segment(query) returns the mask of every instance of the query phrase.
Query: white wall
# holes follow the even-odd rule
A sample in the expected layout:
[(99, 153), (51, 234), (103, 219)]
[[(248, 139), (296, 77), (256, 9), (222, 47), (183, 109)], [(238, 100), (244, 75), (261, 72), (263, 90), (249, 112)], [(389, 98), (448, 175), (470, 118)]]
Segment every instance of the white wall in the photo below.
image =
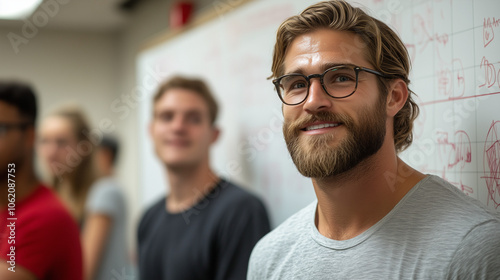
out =
[[(13, 47), (7, 35), (11, 32), (21, 36), (23, 26), (0, 26), (0, 79), (14, 78), (32, 83), (37, 92), (40, 112), (39, 119), (55, 108), (68, 103), (78, 103), (87, 113), (93, 128), (97, 129), (101, 120), (110, 119), (116, 128), (114, 133), (120, 138), (122, 147), (117, 167), (116, 174), (123, 186), (128, 200), (129, 212), (129, 247), (134, 251), (137, 224), (142, 213), (139, 202), (141, 197), (139, 182), (139, 160), (138, 149), (139, 141), (150, 141), (146, 131), (138, 131), (137, 112), (138, 103), (128, 100), (136, 87), (136, 57), (144, 43), (164, 32), (168, 31), (169, 18), (168, 13), (171, 1), (157, 0), (148, 0), (140, 3), (137, 8), (129, 13), (127, 25), (120, 30), (104, 33), (85, 31), (55, 30), (46, 27), (38, 28), (36, 34), (26, 42)], [(195, 9), (195, 16), (213, 7), (217, 1), (205, 0), (198, 0)], [(125, 107), (128, 111), (121, 110)]]
[[(168, 28), (168, 5), (167, 1), (147, 1), (132, 14), (126, 29), (119, 36), (118, 40), (119, 50), (119, 57), (117, 71), (119, 78), (117, 85), (118, 93), (116, 97), (120, 98), (132, 95), (136, 86), (136, 56), (143, 42)], [(119, 161), (117, 175), (125, 186), (127, 191), (127, 195), (129, 200), (129, 243), (132, 250), (135, 250), (137, 226), (142, 213), (139, 202), (141, 196), (139, 182), (139, 155), (138, 153), (139, 141), (149, 141), (147, 131), (139, 131), (138, 126), (137, 113), (138, 105), (135, 101), (132, 106), (126, 106), (129, 110), (127, 115), (122, 111), (118, 117), (118, 134), (122, 141), (122, 157)], [(143, 102), (149, 102), (148, 99)]]
[(88, 118), (94, 123), (108, 115), (106, 104), (110, 104), (117, 92), (116, 84), (118, 80), (116, 70), (118, 58), (116, 51), (117, 45), (117, 35), (80, 32), (58, 31), (40, 29), (36, 36), (30, 39), (27, 44), (19, 46), (19, 53), (15, 52), (7, 37), (8, 32), (18, 33), (20, 28), (0, 28), (0, 78), (18, 78), (32, 83), (38, 92), (39, 97), (40, 117), (62, 104), (69, 102), (78, 102), (86, 110), (93, 113)]

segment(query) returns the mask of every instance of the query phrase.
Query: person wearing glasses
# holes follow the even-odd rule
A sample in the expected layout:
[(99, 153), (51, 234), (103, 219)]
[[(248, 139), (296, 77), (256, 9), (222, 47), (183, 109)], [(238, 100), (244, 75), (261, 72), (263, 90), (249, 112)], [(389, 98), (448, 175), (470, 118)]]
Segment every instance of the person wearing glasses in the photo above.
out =
[(283, 103), (284, 137), (291, 157), (300, 173), (311, 178), (317, 200), (291, 217), (258, 242), (252, 253), (247, 279), (500, 279), (500, 218), (476, 200), (467, 196), (455, 187), (437, 176), (421, 174), (399, 159), (398, 154), (411, 144), (413, 123), (419, 112), (409, 85), (410, 60), (405, 46), (399, 37), (385, 24), (344, 1), (325, 1), (308, 7), (303, 12), (284, 21), (278, 29), (273, 58), (272, 70), (277, 93)]
[(179, 76), (174, 76), (162, 84), (153, 99), (153, 118), (150, 124), (150, 133), (156, 153), (168, 175), (169, 193), (151, 206), (142, 217), (138, 230), (138, 250), (139, 278), (143, 280), (180, 279), (184, 280), (197, 279), (223, 280), (228, 279), (245, 279), (251, 251), (259, 239), (269, 232), (270, 228), (267, 213), (262, 202), (255, 196), (215, 174), (210, 165), (209, 149), (218, 137), (219, 131), (215, 124), (218, 110), (218, 106), (208, 87), (202, 80)]
[(82, 267), (82, 254), (78, 227), (70, 214), (54, 192), (41, 183), (35, 174), (33, 161), (35, 137), (35, 125), (37, 113), (36, 97), (32, 89), (28, 86), (18, 82), (0, 81), (0, 280), (63, 280), (72, 279), (81, 280), (83, 276)]

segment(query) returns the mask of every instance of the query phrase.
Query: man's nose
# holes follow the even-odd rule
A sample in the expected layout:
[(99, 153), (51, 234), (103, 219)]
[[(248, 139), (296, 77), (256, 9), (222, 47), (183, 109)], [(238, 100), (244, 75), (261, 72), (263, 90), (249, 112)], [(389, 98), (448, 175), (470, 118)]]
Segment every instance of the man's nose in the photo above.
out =
[(319, 111), (331, 109), (333, 99), (326, 93), (321, 84), (320, 80), (316, 78), (312, 78), (310, 81), (309, 92), (307, 97), (303, 105), (303, 109), (311, 113), (315, 113)]

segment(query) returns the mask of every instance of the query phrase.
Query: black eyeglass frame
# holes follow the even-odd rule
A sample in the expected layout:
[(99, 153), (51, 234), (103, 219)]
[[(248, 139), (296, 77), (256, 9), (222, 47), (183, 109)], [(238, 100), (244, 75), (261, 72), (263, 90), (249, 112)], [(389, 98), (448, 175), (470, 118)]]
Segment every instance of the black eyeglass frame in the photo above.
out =
[[(357, 89), (358, 83), (358, 78), (359, 72), (363, 71), (379, 76), (383, 78), (393, 78), (378, 71), (368, 68), (351, 65), (345, 64), (347, 65), (338, 65), (327, 69), (321, 74), (312, 74), (308, 76), (298, 73), (294, 73), (283, 75), (271, 81), (275, 86), (278, 96), (283, 103), (287, 105), (292, 106), (298, 105), (302, 103), (308, 98), (311, 82), (309, 81), (313, 78), (320, 78), (320, 82), (323, 89), (326, 94), (331, 97), (337, 99), (341, 99), (346, 98), (354, 94)], [(345, 96), (339, 97), (332, 96), (327, 90), (324, 84), (323, 78), (326, 74), (334, 69), (341, 68), (345, 67), (352, 67), (356, 74), (356, 81), (354, 89), (351, 93)], [(280, 83), (281, 79), (285, 78), (291, 76), (300, 76), (304, 77), (308, 84), (307, 87), (307, 92), (303, 100), (297, 103), (286, 103), (280, 93)]]

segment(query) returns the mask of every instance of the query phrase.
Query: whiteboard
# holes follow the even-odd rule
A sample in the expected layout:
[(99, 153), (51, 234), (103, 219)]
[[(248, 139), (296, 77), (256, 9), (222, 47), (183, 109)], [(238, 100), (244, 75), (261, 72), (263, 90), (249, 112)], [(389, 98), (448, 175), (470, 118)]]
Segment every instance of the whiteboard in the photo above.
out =
[[(237, 1), (215, 1), (213, 10), (215, 18), (200, 26), (191, 29), (142, 51), (137, 59), (139, 102), (141, 203), (145, 208), (167, 191), (164, 170), (155, 155), (151, 141), (146, 132), (152, 113), (152, 96), (161, 80), (175, 74), (202, 77), (208, 82), (221, 106), (218, 124), (222, 130), (221, 136), (211, 152), (211, 163), (218, 174), (240, 184), (262, 198), (269, 210), (273, 227), (315, 199), (311, 181), (298, 173), (288, 153), (281, 131), (282, 121), (281, 104), (270, 81), (266, 79), (271, 73), (271, 62), (276, 30), (280, 23), (289, 16), (296, 14), (317, 1), (303, 0), (253, 1), (236, 8)], [(417, 93), (421, 114), (415, 123), (415, 143), (400, 156), (412, 166), (425, 173), (439, 175), (492, 209), (500, 210), (500, 19), (500, 0), (397, 1), (365, 0), (353, 4), (365, 7), (365, 11), (387, 23), (399, 33), (409, 50), (413, 64), (410, 88)]]

